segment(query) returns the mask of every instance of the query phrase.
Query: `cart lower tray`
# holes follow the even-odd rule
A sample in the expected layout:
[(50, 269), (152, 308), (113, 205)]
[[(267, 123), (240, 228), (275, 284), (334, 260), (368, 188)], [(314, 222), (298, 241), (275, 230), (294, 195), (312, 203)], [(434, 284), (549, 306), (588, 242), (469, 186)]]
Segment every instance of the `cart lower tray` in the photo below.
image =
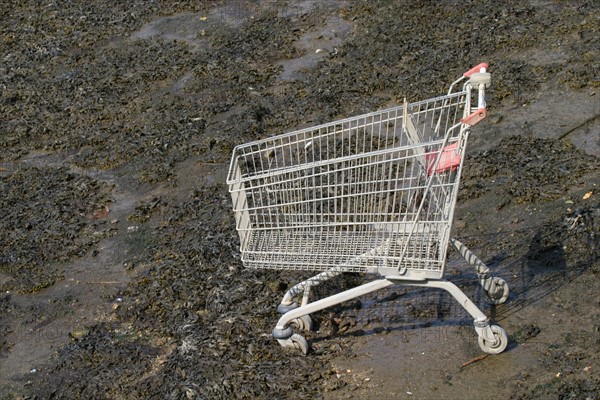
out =
[[(376, 269), (397, 267), (400, 261), (408, 270), (442, 271), (443, 266), (439, 256), (440, 230), (420, 228), (411, 235), (407, 232), (397, 231), (374, 231), (370, 234), (360, 231), (346, 231), (324, 228), (320, 230), (310, 229), (253, 231), (248, 235), (246, 249), (242, 259), (246, 267), (260, 269), (325, 271), (334, 268), (346, 272), (370, 272), (370, 269)], [(401, 259), (404, 250), (406, 255)]]

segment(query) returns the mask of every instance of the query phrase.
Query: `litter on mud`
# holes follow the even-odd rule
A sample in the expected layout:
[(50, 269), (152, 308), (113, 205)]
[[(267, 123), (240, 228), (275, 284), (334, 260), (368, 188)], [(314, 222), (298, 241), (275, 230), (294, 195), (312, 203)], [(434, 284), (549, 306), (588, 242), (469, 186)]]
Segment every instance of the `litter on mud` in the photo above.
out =
[[(312, 313), (394, 285), (401, 285), (442, 289), (450, 293), (473, 318), (480, 348), (488, 354), (500, 354), (508, 345), (508, 336), (500, 326), (490, 324), (490, 320), (455, 284), (443, 279), (448, 246), (451, 242), (468, 263), (477, 270), (479, 282), (492, 305), (504, 303), (510, 294), (506, 280), (492, 276), (488, 268), (463, 243), (449, 237), (470, 128), (486, 117), (485, 90), (492, 83), (487, 63), (481, 63), (452, 83), (446, 95), (351, 118), (345, 119), (237, 146), (234, 150), (227, 181), (232, 198), (243, 263), (247, 268), (314, 271), (319, 273), (289, 289), (277, 309), (282, 315), (272, 333), (282, 347), (299, 349), (307, 355), (310, 344), (294, 330), (312, 330)], [(347, 272), (358, 272), (378, 275), (377, 279), (345, 291), (311, 302), (311, 288)]]

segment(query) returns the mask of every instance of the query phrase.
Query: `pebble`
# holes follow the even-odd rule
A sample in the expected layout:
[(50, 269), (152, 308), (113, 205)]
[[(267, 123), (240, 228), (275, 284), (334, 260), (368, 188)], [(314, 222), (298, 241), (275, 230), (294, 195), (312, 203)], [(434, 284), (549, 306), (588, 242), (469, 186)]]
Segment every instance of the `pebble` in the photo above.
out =
[(77, 340), (81, 339), (86, 336), (89, 332), (89, 330), (84, 328), (85, 329), (81, 329), (75, 330), (73, 331), (69, 334), (71, 338)]

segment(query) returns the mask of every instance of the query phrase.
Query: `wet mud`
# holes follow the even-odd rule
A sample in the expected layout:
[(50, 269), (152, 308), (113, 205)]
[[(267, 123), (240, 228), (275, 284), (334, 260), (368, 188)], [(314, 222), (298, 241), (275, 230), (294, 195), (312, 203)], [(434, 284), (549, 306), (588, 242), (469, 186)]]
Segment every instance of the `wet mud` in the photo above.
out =
[[(530, 1), (526, 2), (252, 1), (103, 3), (3, 2), (0, 6), (0, 315), (0, 398), (21, 398), (365, 398), (558, 398), (597, 399), (600, 388), (599, 280), (600, 186), (599, 7), (595, 2)], [(494, 83), (488, 94), (488, 117), (472, 130), (452, 233), (472, 249), (512, 290), (507, 304), (487, 306), (473, 272), (451, 251), (445, 274), (510, 335), (505, 353), (482, 358), (470, 317), (447, 293), (396, 287), (314, 314), (315, 329), (305, 335), (313, 349), (307, 357), (282, 349), (270, 335), (278, 316), (275, 308), (288, 287), (309, 276), (304, 272), (251, 271), (241, 266), (238, 239), (225, 180), (231, 152), (237, 144), (392, 105), (439, 96), (461, 73), (482, 61), (489, 61)], [(314, 296), (326, 296), (373, 278), (349, 273), (318, 288)]]

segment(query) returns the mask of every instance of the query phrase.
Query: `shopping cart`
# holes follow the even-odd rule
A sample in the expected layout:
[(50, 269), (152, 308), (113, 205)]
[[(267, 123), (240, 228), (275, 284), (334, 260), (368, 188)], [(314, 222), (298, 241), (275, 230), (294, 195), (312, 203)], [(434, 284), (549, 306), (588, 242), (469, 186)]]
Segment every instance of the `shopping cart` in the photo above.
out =
[[(238, 146), (234, 149), (227, 180), (232, 198), (243, 263), (247, 268), (314, 271), (319, 273), (287, 290), (278, 308), (282, 315), (272, 333), (282, 346), (300, 349), (307, 354), (309, 347), (304, 337), (293, 331), (310, 329), (313, 324), (309, 314), (395, 284), (444, 289), (452, 295), (474, 319), (474, 325), (482, 350), (493, 355), (506, 349), (508, 338), (502, 327), (492, 325), (484, 313), (454, 284), (442, 278), (448, 245), (452, 243), (469, 264), (476, 268), (479, 280), (491, 304), (501, 304), (508, 298), (509, 290), (505, 280), (491, 276), (489, 269), (466, 246), (449, 237), (467, 141), (471, 127), (486, 117), (485, 90), (492, 81), (485, 62), (468, 71), (451, 85), (447, 95), (415, 103), (405, 103), (401, 106), (317, 126)], [(346, 272), (377, 273), (378, 278), (362, 285), (313, 302), (308, 301), (312, 287)], [(477, 99), (477, 106), (471, 104), (472, 97)]]

